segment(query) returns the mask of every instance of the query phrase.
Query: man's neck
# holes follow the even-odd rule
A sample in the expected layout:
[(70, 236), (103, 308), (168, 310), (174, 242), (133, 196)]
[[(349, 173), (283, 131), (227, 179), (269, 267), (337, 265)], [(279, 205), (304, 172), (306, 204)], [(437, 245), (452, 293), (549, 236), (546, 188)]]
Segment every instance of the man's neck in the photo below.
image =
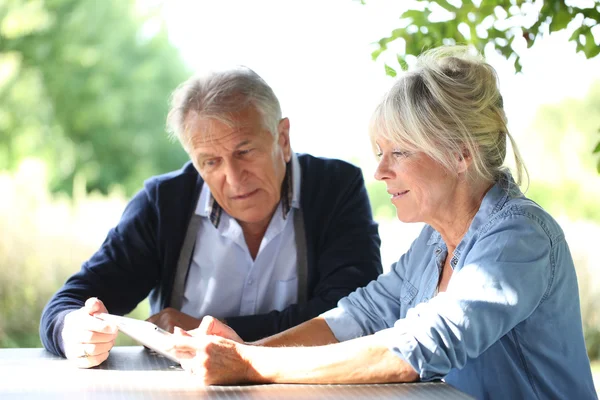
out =
[(273, 216), (275, 211), (269, 215), (269, 217), (262, 221), (250, 223), (238, 221), (242, 230), (247, 246), (253, 260), (255, 260), (257, 255), (263, 238)]

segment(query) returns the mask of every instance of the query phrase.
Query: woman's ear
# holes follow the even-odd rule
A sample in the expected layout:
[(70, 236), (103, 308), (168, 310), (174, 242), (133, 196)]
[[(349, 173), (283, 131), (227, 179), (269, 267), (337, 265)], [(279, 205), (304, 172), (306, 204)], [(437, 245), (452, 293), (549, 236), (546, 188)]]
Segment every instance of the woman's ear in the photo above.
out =
[(461, 154), (456, 154), (457, 170), (459, 174), (465, 173), (469, 168), (472, 163), (472, 158), (470, 153), (468, 149), (464, 148), (463, 149)]

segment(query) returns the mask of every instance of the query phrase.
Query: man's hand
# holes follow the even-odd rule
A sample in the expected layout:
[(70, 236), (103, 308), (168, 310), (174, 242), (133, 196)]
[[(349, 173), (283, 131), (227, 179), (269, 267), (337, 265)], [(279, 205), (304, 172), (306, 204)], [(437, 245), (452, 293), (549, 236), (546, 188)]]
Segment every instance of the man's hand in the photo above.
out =
[(240, 343), (244, 343), (240, 336), (230, 327), (221, 321), (211, 316), (205, 316), (202, 320), (200, 326), (196, 329), (189, 331), (189, 335), (195, 336), (199, 334), (219, 336)]
[(114, 325), (94, 317), (94, 315), (101, 313), (108, 313), (107, 309), (101, 301), (96, 298), (89, 298), (81, 309), (76, 310), (69, 313), (65, 316), (63, 329), (61, 333), (66, 357), (73, 362), (80, 368), (88, 368), (96, 366), (100, 364), (106, 360), (117, 336), (119, 330)]
[(192, 317), (172, 308), (166, 308), (146, 320), (169, 332), (173, 333), (175, 325), (183, 329), (188, 331), (197, 328), (200, 324), (201, 320)]

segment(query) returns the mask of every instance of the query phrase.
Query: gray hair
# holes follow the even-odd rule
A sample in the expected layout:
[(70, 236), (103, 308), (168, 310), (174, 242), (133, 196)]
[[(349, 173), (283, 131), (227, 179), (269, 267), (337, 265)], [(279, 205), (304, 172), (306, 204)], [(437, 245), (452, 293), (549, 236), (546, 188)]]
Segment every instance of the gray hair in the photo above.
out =
[(282, 115), (279, 102), (272, 89), (259, 75), (249, 68), (243, 66), (239, 66), (234, 68), (220, 71), (213, 71), (207, 74), (193, 76), (181, 84), (173, 93), (171, 97), (171, 104), (167, 119), (167, 130), (171, 137), (177, 138), (185, 148), (186, 146), (189, 117), (192, 113), (197, 117), (215, 119), (230, 126), (234, 124), (231, 114), (241, 111), (252, 105), (262, 115), (264, 127), (270, 131), (276, 137), (278, 133), (278, 125)]
[(516, 164), (516, 180), (519, 185), (527, 171), (517, 146), (507, 127), (507, 120), (495, 70), (477, 54), (471, 54), (466, 46), (447, 46), (427, 51), (418, 58), (416, 69), (403, 75), (385, 96), (375, 111), (371, 122), (370, 135), (374, 151), (376, 147), (375, 140), (380, 136), (411, 151), (423, 152), (452, 172), (456, 172), (454, 158), (466, 150), (472, 156), (473, 166), (470, 172), (470, 178), (481, 178), (488, 181), (495, 181), (504, 169), (508, 137), (512, 147)]

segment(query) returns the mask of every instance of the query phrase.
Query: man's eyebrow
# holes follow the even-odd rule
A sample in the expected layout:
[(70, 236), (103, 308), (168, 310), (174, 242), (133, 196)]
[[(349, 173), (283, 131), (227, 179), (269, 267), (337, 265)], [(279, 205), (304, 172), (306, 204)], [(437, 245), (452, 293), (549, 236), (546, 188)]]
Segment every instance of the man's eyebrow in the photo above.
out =
[[(195, 154), (196, 158), (209, 158), (214, 157), (214, 155), (209, 153), (197, 153)], [(236, 150), (249, 144), (251, 144), (251, 140), (244, 140), (236, 145), (234, 149)]]
[(249, 140), (245, 140), (241, 142), (237, 145), (236, 145), (235, 149), (238, 149), (251, 143), (251, 141)]

